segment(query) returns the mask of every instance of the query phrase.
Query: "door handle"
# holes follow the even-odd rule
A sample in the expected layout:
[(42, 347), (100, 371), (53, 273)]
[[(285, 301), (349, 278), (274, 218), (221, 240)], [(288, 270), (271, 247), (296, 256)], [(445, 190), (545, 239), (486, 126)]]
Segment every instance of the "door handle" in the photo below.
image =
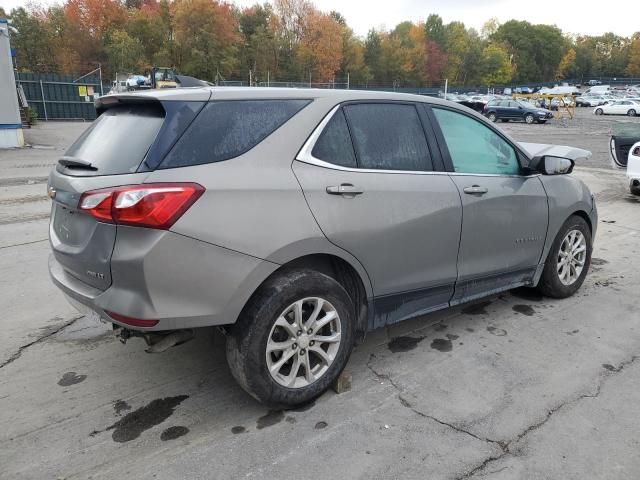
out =
[(488, 188), (484, 187), (480, 187), (479, 185), (474, 185), (470, 187), (466, 187), (463, 189), (464, 193), (469, 194), (477, 194), (481, 195), (486, 193), (488, 192)]
[(334, 195), (358, 195), (363, 193), (363, 190), (351, 184), (344, 183), (338, 186), (330, 186), (326, 187), (326, 193)]

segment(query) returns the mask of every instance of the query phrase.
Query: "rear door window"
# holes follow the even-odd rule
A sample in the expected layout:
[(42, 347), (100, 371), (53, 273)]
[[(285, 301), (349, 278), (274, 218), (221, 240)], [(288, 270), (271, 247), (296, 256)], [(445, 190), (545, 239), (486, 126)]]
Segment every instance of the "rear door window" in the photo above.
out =
[(354, 104), (344, 107), (356, 152), (358, 167), (366, 169), (374, 169), (416, 171), (430, 171), (434, 169), (426, 138), (416, 107), (408, 104), (379, 103), (381, 104)]
[(212, 163), (227, 160), (243, 154), (256, 146), (308, 104), (310, 100), (291, 99), (293, 100), (256, 100), (214, 101), (205, 106), (202, 111), (166, 157), (160, 168), (170, 168)]
[(357, 167), (355, 155), (346, 120), (342, 109), (338, 109), (327, 124), (314, 146), (311, 154), (316, 158), (332, 164), (353, 168)]
[(143, 105), (139, 104), (130, 104), (111, 108), (102, 113), (65, 153), (65, 157), (90, 162), (92, 169), (84, 169), (65, 168), (65, 174), (74, 175), (107, 175), (135, 173), (156, 138), (164, 120), (164, 111), (160, 105), (156, 104)]

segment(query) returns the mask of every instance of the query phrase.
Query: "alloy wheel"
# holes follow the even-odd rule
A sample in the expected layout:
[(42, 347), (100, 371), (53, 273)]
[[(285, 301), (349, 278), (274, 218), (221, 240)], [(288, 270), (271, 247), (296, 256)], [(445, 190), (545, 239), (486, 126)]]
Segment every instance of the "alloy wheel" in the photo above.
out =
[(289, 388), (303, 388), (313, 383), (325, 374), (334, 361), (339, 350), (341, 339), (341, 322), (337, 311), (331, 303), (319, 297), (309, 297), (297, 301), (287, 307), (277, 319), (270, 332), (266, 347), (266, 355), (267, 367), (273, 379), (279, 384)]
[(567, 233), (560, 246), (557, 261), (557, 272), (561, 283), (567, 286), (571, 285), (577, 281), (581, 274), (585, 265), (587, 253), (587, 247), (586, 240), (582, 232), (578, 230), (572, 230)]

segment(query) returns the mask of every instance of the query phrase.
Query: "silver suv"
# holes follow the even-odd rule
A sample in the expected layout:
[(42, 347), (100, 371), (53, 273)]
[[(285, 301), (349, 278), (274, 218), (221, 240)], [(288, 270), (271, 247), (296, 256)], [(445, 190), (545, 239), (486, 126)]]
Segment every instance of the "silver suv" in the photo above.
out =
[(576, 158), (590, 153), (568, 147), (516, 143), (472, 110), (438, 99), (390, 93), (324, 90), (237, 88), (200, 88), (105, 96), (96, 104), (100, 115), (59, 161), (49, 180), (49, 194), (53, 201), (50, 228), (51, 257), (48, 264), (53, 281), (79, 309), (111, 322), (123, 340), (134, 335), (146, 338), (150, 351), (160, 351), (188, 339), (195, 327), (221, 326), (227, 336), (227, 357), (233, 375), (245, 390), (263, 403), (281, 407), (304, 403), (323, 393), (343, 370), (354, 345), (367, 331), (519, 286), (537, 287), (545, 295), (560, 298), (570, 296), (581, 286), (589, 266), (597, 219), (593, 197), (583, 183), (569, 174)]

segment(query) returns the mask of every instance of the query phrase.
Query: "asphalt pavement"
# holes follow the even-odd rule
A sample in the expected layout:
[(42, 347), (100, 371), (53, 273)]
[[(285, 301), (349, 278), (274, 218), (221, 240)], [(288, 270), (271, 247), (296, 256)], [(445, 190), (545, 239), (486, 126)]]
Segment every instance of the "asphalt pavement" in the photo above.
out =
[(640, 475), (640, 315), (638, 309), (640, 277), (640, 198), (630, 196), (623, 173), (610, 168), (606, 151), (611, 122), (640, 119), (594, 117), (584, 108), (575, 121), (553, 121), (546, 125), (500, 124), (519, 141), (566, 144), (593, 150), (593, 158), (577, 166), (573, 174), (584, 180), (596, 195), (600, 216), (592, 268), (581, 291), (567, 300), (544, 299), (531, 290), (520, 289), (372, 332), (356, 349), (346, 369), (354, 376), (351, 390), (340, 395), (329, 391), (313, 404), (293, 411), (270, 411), (245, 394), (232, 380), (223, 353), (224, 338), (215, 329), (201, 329), (195, 340), (160, 354), (145, 354), (143, 340), (133, 338), (125, 346), (112, 336), (109, 326), (80, 317), (52, 284), (47, 274), (49, 201), (45, 194), (46, 176), (64, 150), (88, 124), (47, 122), (25, 133), (33, 148), (0, 151), (0, 421), (0, 479), (73, 479), (134, 478), (138, 479), (321, 478), (401, 479), (638, 479)]

